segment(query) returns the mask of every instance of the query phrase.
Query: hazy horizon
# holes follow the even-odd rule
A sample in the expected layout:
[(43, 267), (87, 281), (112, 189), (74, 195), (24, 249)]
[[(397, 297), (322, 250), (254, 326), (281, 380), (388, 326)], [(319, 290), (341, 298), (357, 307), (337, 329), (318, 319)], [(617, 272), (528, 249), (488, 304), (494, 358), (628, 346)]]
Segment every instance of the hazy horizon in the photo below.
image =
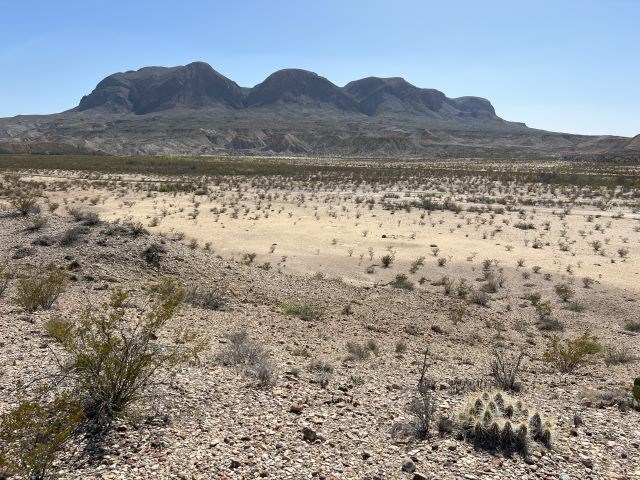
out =
[(0, 77), (0, 117), (61, 112), (73, 107), (106, 75), (153, 65), (169, 67), (202, 60), (243, 87), (252, 87), (274, 71), (287, 67), (311, 70), (339, 85), (368, 76), (399, 76), (419, 87), (441, 89), (448, 97), (479, 96), (492, 101), (498, 115), (507, 120), (522, 122), (533, 128), (572, 133), (634, 136), (640, 133), (640, 100), (637, 95), (640, 67), (632, 60), (640, 55), (640, 30), (635, 27), (640, 15), (640, 1), (618, 0), (605, 3), (595, 1), (539, 2), (535, 5), (515, 5), (505, 1), (490, 1), (479, 7), (475, 2), (459, 1), (446, 6), (431, 2), (403, 1), (388, 5), (383, 1), (351, 2), (345, 5), (333, 0), (317, 4), (283, 1), (215, 5), (208, 2), (182, 2), (179, 10), (167, 2), (93, 2), (89, 11), (84, 3), (73, 0), (62, 5), (31, 1), (17, 3), (0, 0), (7, 22), (0, 34), (0, 58), (5, 74)]

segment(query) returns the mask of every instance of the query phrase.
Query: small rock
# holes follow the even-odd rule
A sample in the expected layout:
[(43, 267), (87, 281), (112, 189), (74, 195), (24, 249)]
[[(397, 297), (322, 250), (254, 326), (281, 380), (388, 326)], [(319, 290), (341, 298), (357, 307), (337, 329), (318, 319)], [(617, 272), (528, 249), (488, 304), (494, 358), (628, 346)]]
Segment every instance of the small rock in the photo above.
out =
[(410, 459), (405, 459), (402, 463), (402, 471), (406, 472), (411, 473), (415, 472), (416, 468), (415, 463)]
[(302, 431), (304, 439), (309, 442), (313, 442), (317, 440), (317, 434), (314, 430), (309, 427), (304, 427)]
[(303, 411), (304, 410), (304, 406), (300, 404), (292, 404), (289, 411), (292, 413), (299, 414), (301, 414)]

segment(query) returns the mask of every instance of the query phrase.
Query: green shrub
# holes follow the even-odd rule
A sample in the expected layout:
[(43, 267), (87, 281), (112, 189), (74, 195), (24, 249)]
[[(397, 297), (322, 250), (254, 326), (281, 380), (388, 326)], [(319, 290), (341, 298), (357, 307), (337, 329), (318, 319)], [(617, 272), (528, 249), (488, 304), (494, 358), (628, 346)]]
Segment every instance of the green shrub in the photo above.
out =
[(37, 192), (28, 189), (22, 190), (15, 190), (9, 193), (8, 201), (20, 214), (25, 215), (38, 210), (37, 205)]
[(601, 351), (602, 347), (597, 341), (597, 337), (585, 334), (573, 340), (565, 339), (563, 340), (556, 336), (551, 337), (547, 345), (547, 348), (543, 355), (544, 360), (554, 365), (560, 372), (571, 372), (586, 362), (589, 356)]
[(324, 309), (300, 302), (296, 301), (289, 302), (283, 302), (281, 305), (282, 314), (296, 316), (306, 321), (319, 320), (324, 316)]
[(183, 345), (161, 346), (157, 341), (160, 332), (175, 312), (184, 296), (184, 292), (173, 279), (163, 278), (154, 290), (156, 298), (151, 307), (142, 318), (134, 311), (129, 318), (128, 295), (122, 291), (114, 291), (110, 300), (98, 309), (88, 307), (83, 310), (78, 321), (55, 319), (48, 322), (46, 330), (67, 355), (61, 366), (61, 375), (78, 394), (83, 406), (85, 416), (95, 425), (108, 426), (111, 420), (132, 404), (144, 398), (150, 388), (159, 382), (165, 369), (191, 358), (205, 345), (199, 344), (191, 348)]
[(3, 470), (9, 474), (18, 474), (31, 480), (43, 480), (51, 477), (50, 470), (59, 452), (79, 426), (82, 419), (82, 411), (81, 406), (71, 393), (62, 393), (49, 401), (43, 399), (47, 392), (43, 389), (37, 392), (35, 396), (40, 396), (39, 400), (23, 400), (17, 406), (0, 417), (0, 474)]
[(16, 303), (31, 313), (40, 307), (46, 310), (50, 309), (61, 293), (65, 290), (67, 283), (67, 275), (63, 270), (50, 264), (43, 272), (33, 274), (21, 277), (18, 281), (16, 292)]

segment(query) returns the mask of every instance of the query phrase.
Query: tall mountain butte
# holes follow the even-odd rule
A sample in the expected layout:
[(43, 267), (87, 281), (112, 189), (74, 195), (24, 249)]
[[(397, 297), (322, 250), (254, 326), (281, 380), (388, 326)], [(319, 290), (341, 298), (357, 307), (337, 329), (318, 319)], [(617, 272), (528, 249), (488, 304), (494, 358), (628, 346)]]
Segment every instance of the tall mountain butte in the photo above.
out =
[(529, 128), (522, 123), (502, 120), (487, 99), (471, 96), (450, 98), (438, 90), (416, 87), (400, 77), (387, 78), (369, 77), (353, 81), (342, 87), (315, 73), (298, 69), (279, 70), (252, 88), (242, 87), (202, 61), (183, 66), (171, 67), (148, 67), (107, 76), (71, 110), (51, 115), (24, 115), (0, 120), (0, 153), (65, 153), (150, 154), (282, 154), (380, 156), (484, 156), (637, 155), (640, 150), (638, 139), (610, 136), (589, 136), (550, 132)]
[(195, 62), (185, 66), (169, 68), (159, 67), (147, 67), (139, 70), (113, 74), (102, 80), (90, 94), (82, 98), (76, 110), (81, 111), (100, 109), (110, 113), (124, 113), (145, 114), (177, 108), (203, 108), (219, 104), (234, 108), (242, 108), (244, 94), (241, 88), (234, 82), (225, 77), (204, 62)]

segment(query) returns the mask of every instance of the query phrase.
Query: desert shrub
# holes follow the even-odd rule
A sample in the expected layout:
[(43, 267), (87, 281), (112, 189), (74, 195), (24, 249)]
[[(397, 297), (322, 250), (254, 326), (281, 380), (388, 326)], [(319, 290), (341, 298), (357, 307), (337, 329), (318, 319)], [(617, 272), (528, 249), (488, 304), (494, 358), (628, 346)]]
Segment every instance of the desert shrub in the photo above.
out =
[(9, 192), (8, 201), (20, 214), (25, 215), (30, 213), (40, 211), (37, 207), (37, 201), (38, 195), (36, 191), (27, 189), (21, 189)]
[(473, 289), (475, 290), (471, 290), (470, 297), (470, 301), (475, 304), (482, 306), (487, 306), (489, 302), (489, 297), (487, 293), (481, 290), (477, 290)]
[(444, 257), (439, 257), (437, 260), (437, 264), (439, 267), (443, 267), (446, 265), (447, 261), (448, 260)]
[(496, 293), (503, 284), (505, 279), (501, 276), (496, 276), (491, 274), (487, 277), (486, 281), (480, 288), (481, 291), (487, 293)]
[(457, 303), (452, 306), (449, 312), (449, 318), (455, 325), (462, 321), (466, 313), (467, 309), (463, 303)]
[(538, 320), (537, 325), (540, 330), (545, 331), (560, 331), (564, 329), (563, 325), (558, 319), (553, 316), (553, 310), (550, 302), (548, 301), (539, 301), (535, 305), (536, 312), (538, 316)]
[(86, 226), (94, 226), (100, 224), (100, 219), (98, 214), (94, 212), (83, 212), (75, 208), (69, 209), (70, 214), (76, 221), (81, 223)]
[(553, 428), (550, 422), (519, 401), (514, 401), (501, 391), (493, 392), (484, 391), (472, 394), (460, 411), (459, 416), (460, 427), (466, 439), (474, 443), (477, 447), (492, 451), (501, 450), (507, 454), (518, 453), (526, 456), (532, 443), (539, 443), (550, 449), (553, 435)]
[(494, 348), (490, 362), (490, 374), (496, 384), (500, 389), (512, 391), (519, 391), (521, 388), (521, 383), (517, 380), (521, 369), (522, 362), (526, 355), (522, 351), (516, 354), (511, 354), (500, 348)]
[(42, 480), (53, 477), (50, 471), (58, 454), (78, 427), (82, 419), (82, 411), (81, 406), (71, 393), (62, 393), (49, 400), (44, 399), (46, 392), (42, 390), (33, 395), (39, 399), (23, 399), (17, 406), (0, 417), (0, 475), (3, 470), (9, 475), (17, 474), (30, 480)]
[(406, 275), (402, 274), (398, 274), (393, 281), (390, 282), (390, 285), (395, 288), (411, 291), (415, 288), (414, 284), (410, 281)]
[(549, 339), (546, 350), (543, 355), (544, 360), (552, 364), (561, 372), (565, 373), (570, 372), (582, 365), (586, 363), (589, 356), (601, 351), (602, 347), (597, 341), (597, 337), (585, 334), (575, 339), (561, 339), (555, 335)]
[(29, 312), (33, 312), (39, 308), (46, 310), (50, 309), (61, 293), (65, 290), (67, 283), (67, 275), (63, 270), (55, 266), (51, 265), (35, 273), (25, 275), (19, 278), (16, 290), (16, 295), (15, 302)]
[(586, 276), (582, 278), (582, 281), (584, 288), (588, 288), (595, 283), (595, 280), (593, 278)]
[(161, 345), (157, 340), (161, 331), (172, 317), (184, 297), (184, 292), (173, 278), (162, 278), (153, 290), (155, 300), (144, 316), (140, 316), (140, 311), (130, 312), (128, 293), (119, 290), (114, 291), (109, 302), (104, 304), (98, 309), (87, 307), (81, 313), (78, 320), (52, 319), (47, 323), (47, 332), (67, 355), (61, 365), (62, 376), (74, 391), (78, 392), (86, 418), (96, 425), (108, 426), (111, 420), (123, 412), (130, 406), (148, 396), (151, 389), (160, 383), (169, 367), (192, 358), (204, 345), (200, 343), (192, 347), (181, 344)]
[(347, 359), (352, 361), (357, 360), (365, 360), (369, 358), (371, 353), (374, 353), (376, 356), (379, 355), (379, 348), (377, 344), (374, 340), (370, 340), (362, 344), (354, 342), (347, 342), (346, 346), (348, 353)]
[(242, 367), (246, 375), (257, 380), (259, 388), (267, 388), (275, 385), (277, 375), (275, 369), (272, 365), (267, 351), (259, 344), (251, 339), (246, 331), (231, 332), (226, 337), (226, 343), (217, 354), (217, 359), (223, 366)]
[(51, 246), (55, 244), (55, 240), (52, 236), (48, 235), (42, 235), (32, 240), (32, 245), (41, 246)]
[(435, 413), (438, 407), (435, 393), (431, 387), (431, 383), (427, 376), (428, 370), (428, 349), (424, 355), (416, 392), (408, 407), (408, 411), (413, 417), (412, 427), (416, 438), (424, 439), (429, 437), (434, 418)]
[(222, 310), (226, 305), (228, 300), (227, 295), (225, 290), (221, 288), (213, 286), (209, 287), (195, 287), (186, 288), (185, 302), (197, 307), (213, 310)]
[(58, 243), (62, 246), (69, 246), (75, 243), (79, 239), (81, 235), (87, 232), (86, 227), (81, 227), (75, 226), (77, 227), (72, 227), (66, 230), (61, 236)]
[(292, 301), (290, 302), (283, 302), (281, 305), (281, 309), (284, 314), (296, 316), (306, 321), (319, 320), (324, 316), (324, 309), (308, 304), (296, 301)]
[(620, 364), (627, 364), (635, 362), (638, 360), (638, 357), (630, 352), (627, 348), (622, 347), (620, 348), (613, 346), (608, 346), (604, 348), (604, 361), (607, 366), (615, 365)]
[(381, 262), (384, 268), (389, 268), (393, 262), (394, 259), (392, 255), (390, 254), (386, 254), (381, 257)]
[(148, 246), (145, 249), (142, 253), (142, 256), (147, 264), (155, 268), (159, 268), (161, 261), (166, 250), (164, 246), (157, 243), (153, 243)]
[(405, 342), (401, 340), (400, 340), (396, 342), (395, 347), (395, 352), (398, 354), (403, 354), (407, 352), (408, 348)]
[(572, 301), (572, 302), (567, 303), (565, 309), (573, 312), (579, 313), (584, 311), (585, 309), (584, 305), (581, 303), (576, 301)]
[(569, 284), (564, 283), (555, 285), (554, 289), (557, 295), (565, 302), (569, 301), (575, 294), (574, 290)]
[(515, 222), (514, 227), (523, 230), (531, 230), (535, 229), (535, 227), (533, 223), (529, 222), (521, 222), (523, 221), (516, 223)]
[(47, 218), (41, 215), (37, 215), (32, 217), (31, 217), (27, 226), (26, 230), (30, 232), (35, 232), (40, 230), (45, 227), (48, 221)]
[(127, 222), (122, 226), (125, 228), (125, 232), (129, 234), (129, 235), (133, 237), (137, 237), (150, 234), (141, 222)]
[(316, 373), (317, 377), (317, 382), (323, 389), (327, 388), (329, 384), (334, 371), (334, 368), (328, 361), (315, 359), (309, 364), (308, 368), (310, 372)]

